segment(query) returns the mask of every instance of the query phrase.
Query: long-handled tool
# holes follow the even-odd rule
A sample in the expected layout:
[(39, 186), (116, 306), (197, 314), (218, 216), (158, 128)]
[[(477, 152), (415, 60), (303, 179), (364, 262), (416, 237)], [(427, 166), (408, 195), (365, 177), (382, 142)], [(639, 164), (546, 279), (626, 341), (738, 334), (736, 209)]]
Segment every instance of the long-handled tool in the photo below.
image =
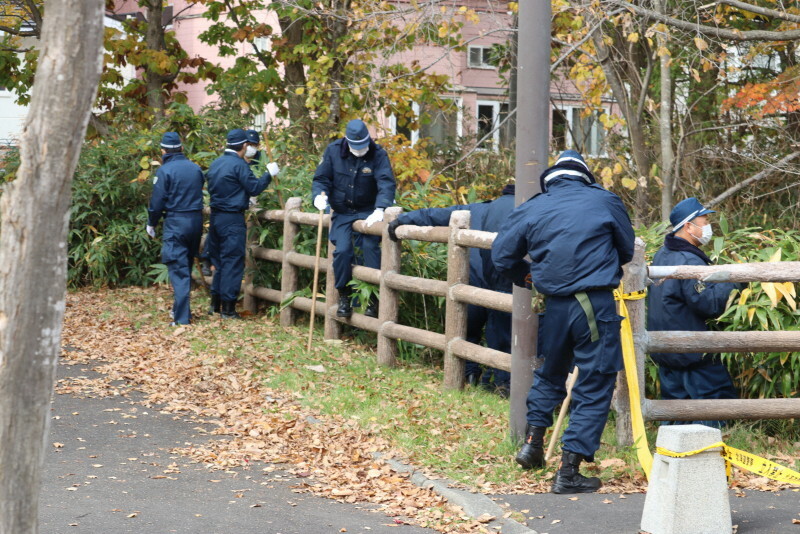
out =
[(316, 308), (316, 301), (318, 289), (319, 268), (323, 228), (324, 214), (324, 210), (319, 210), (319, 217), (317, 237), (315, 257), (315, 261), (312, 291), (312, 299), (310, 321), (307, 347), (307, 351), (311, 351)]
[(545, 462), (549, 461), (554, 451), (555, 445), (560, 433), (563, 422), (570, 403), (571, 402), (572, 390), (579, 374), (579, 368), (576, 366), (568, 378), (566, 384), (567, 393), (560, 410), (559, 415), (555, 424), (548, 448), (545, 457)]

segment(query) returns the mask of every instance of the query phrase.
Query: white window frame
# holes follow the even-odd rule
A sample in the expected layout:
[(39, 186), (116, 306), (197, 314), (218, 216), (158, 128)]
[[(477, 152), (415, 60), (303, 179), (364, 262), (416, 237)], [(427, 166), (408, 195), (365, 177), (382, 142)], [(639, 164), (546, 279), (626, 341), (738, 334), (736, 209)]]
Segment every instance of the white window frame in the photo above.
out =
[[(463, 99), (460, 97), (442, 97), (445, 99), (453, 100), (457, 106), (456, 117), (456, 136), (460, 138), (463, 136)], [(389, 117), (389, 124), (392, 135), (397, 135), (397, 118), (394, 114)], [(419, 142), (420, 138), (419, 128), (415, 130), (411, 130), (411, 137), (410, 141), (412, 146)], [(420, 107), (418, 102), (412, 102), (412, 110), (416, 119), (418, 120), (420, 116)]]
[[(500, 107), (503, 102), (494, 100), (478, 100), (477, 99), (475, 109), (476, 142), (481, 140), (477, 136), (480, 131), (480, 106), (491, 106), (493, 110), (492, 113), (492, 137), (486, 141), (491, 141), (492, 146), (491, 151), (498, 152), (500, 144), (500, 128), (498, 128), (500, 117)], [(487, 150), (484, 148), (478, 148), (478, 150)]]
[[(496, 70), (497, 67), (488, 63), (484, 61), (486, 52), (492, 49), (492, 45), (468, 45), (467, 54), (467, 67), (472, 69), (491, 70)], [(480, 63), (476, 65), (472, 63), (472, 50), (481, 50), (481, 59)]]
[(252, 46), (254, 46), (259, 52), (263, 52), (268, 51), (270, 43), (268, 37), (255, 37), (252, 42)]
[[(580, 106), (566, 105), (558, 105), (553, 107), (565, 114), (567, 123), (566, 140), (566, 149), (578, 149), (573, 135), (576, 117), (580, 120), (580, 115), (584, 108)], [(590, 157), (607, 157), (603, 144), (598, 139), (598, 132), (604, 127), (597, 118), (593, 123), (591, 135), (593, 139), (593, 144), (598, 147), (598, 152), (587, 153), (582, 155)]]

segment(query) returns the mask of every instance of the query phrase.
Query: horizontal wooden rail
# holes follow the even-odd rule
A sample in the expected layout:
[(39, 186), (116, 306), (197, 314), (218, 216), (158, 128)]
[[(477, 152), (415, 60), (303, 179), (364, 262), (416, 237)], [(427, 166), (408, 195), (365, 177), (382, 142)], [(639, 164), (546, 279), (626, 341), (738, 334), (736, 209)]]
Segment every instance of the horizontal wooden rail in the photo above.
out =
[[(289, 252), (287, 255), (288, 262), (293, 265), (313, 270), (315, 266), (315, 256), (308, 255), (295, 252)], [(319, 268), (320, 272), (326, 273), (328, 268), (327, 263), (320, 262)]]
[(456, 242), (458, 245), (483, 249), (492, 249), (492, 244), (497, 235), (497, 232), (488, 232), (469, 229), (465, 229), (456, 233)]
[(512, 299), (512, 295), (482, 288), (462, 284), (453, 287), (451, 291), (453, 296), (457, 301), (511, 313), (513, 308)]
[[(294, 223), (313, 226), (317, 226), (319, 222), (319, 212), (314, 213), (297, 211), (290, 211), (289, 220)], [(323, 216), (324, 225), (328, 227), (330, 220), (330, 215), (327, 214)]]
[(283, 301), (282, 293), (278, 290), (267, 288), (259, 287), (249, 284), (244, 288), (245, 292), (260, 299), (272, 302), (279, 303)]
[(386, 322), (381, 327), (380, 333), (391, 338), (421, 345), (442, 351), (445, 350), (446, 339), (444, 334), (432, 332), (422, 329), (403, 325), (393, 322)]
[(353, 223), (353, 229), (357, 232), (370, 235), (381, 236), (385, 223), (381, 222), (372, 224), (371, 226), (367, 227), (364, 220), (358, 220)]
[(800, 399), (725, 399), (703, 400), (644, 400), (643, 405), (645, 420), (666, 421), (689, 421), (739, 419), (746, 420), (771, 419), (783, 419), (800, 418)]
[(710, 331), (706, 332), (692, 331), (648, 331), (644, 337), (646, 341), (647, 352), (654, 353), (750, 352), (800, 352), (800, 331), (734, 332), (726, 332)]
[(421, 278), (397, 274), (398, 273), (390, 272), (384, 275), (385, 281), (390, 288), (403, 291), (418, 293), (426, 295), (446, 297), (447, 285), (446, 281)]
[(699, 266), (693, 265), (671, 266), (648, 266), (648, 276), (652, 279), (698, 279), (708, 282), (750, 282), (754, 281), (771, 282), (800, 282), (800, 262), (757, 262), (751, 263)]
[[(291, 306), (294, 308), (307, 313), (310, 313), (312, 305), (312, 299), (305, 297), (297, 297), (292, 301)], [(327, 310), (327, 304), (318, 298), (315, 307), (315, 315), (320, 316), (324, 316)]]
[(359, 313), (354, 312), (350, 318), (336, 317), (337, 306), (331, 306), (327, 311), (327, 316), (333, 318), (340, 323), (352, 325), (363, 330), (367, 330), (373, 332), (378, 332), (381, 325), (379, 319), (370, 317)]
[(511, 355), (504, 352), (474, 344), (462, 339), (454, 339), (451, 343), (451, 349), (453, 353), (462, 358), (485, 365), (510, 372), (511, 372)]
[(356, 265), (354, 265), (352, 271), (354, 279), (355, 278), (362, 281), (377, 285), (380, 284), (381, 272), (379, 269)]
[(279, 263), (283, 262), (283, 251), (274, 249), (268, 249), (263, 247), (257, 246), (252, 246), (251, 249), (253, 256), (258, 259)]
[(281, 209), (279, 210), (263, 210), (257, 212), (257, 217), (262, 220), (279, 222), (284, 220), (285, 214), (285, 210)]
[(420, 226), (402, 225), (396, 229), (396, 236), (400, 239), (406, 239), (424, 241), (428, 242), (447, 243), (449, 238), (449, 227)]

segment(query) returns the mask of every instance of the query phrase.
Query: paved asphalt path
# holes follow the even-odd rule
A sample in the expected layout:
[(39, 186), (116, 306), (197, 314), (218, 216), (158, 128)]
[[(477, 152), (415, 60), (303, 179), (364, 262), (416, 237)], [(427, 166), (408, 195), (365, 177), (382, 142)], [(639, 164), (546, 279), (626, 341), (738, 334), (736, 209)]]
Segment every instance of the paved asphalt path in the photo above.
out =
[[(539, 494), (535, 495), (512, 495), (492, 496), (500, 506), (510, 505), (507, 509), (520, 512), (526, 510), (527, 526), (542, 534), (638, 534), (645, 498), (645, 494), (629, 494), (624, 496), (613, 494), (596, 494), (570, 495)], [(736, 534), (775, 534), (800, 533), (800, 524), (792, 524), (793, 519), (800, 521), (800, 491), (789, 490), (773, 493), (747, 490), (744, 497), (737, 497), (733, 491), (730, 496), (733, 524), (737, 525)]]
[[(368, 505), (349, 505), (307, 494), (293, 493), (292, 488), (300, 479), (280, 470), (265, 473), (263, 464), (231, 472), (211, 471), (185, 457), (170, 453), (170, 449), (191, 443), (200, 444), (216, 438), (203, 433), (197, 424), (136, 404), (143, 396), (96, 398), (78, 398), (69, 394), (55, 394), (40, 504), (40, 533), (45, 534), (191, 533), (196, 534), (325, 534), (338, 532), (384, 534), (423, 534), (435, 531), (396, 523), (395, 519), (369, 509)], [(61, 365), (58, 376), (97, 376), (88, 365)]]

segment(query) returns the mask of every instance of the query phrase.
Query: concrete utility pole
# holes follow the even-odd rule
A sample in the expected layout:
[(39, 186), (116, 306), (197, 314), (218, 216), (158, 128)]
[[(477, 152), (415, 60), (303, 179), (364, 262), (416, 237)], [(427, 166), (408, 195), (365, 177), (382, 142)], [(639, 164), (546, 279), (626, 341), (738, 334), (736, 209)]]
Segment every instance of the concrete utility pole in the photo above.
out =
[[(525, 52), (517, 55), (517, 61), (516, 195), (515, 199), (517, 206), (540, 191), (538, 177), (548, 164), (548, 151), (550, 112), (549, 94), (550, 76), (550, 59), (551, 7), (550, 0), (527, 0), (519, 3), (518, 26), (518, 50)], [(521, 440), (524, 436), (526, 424), (526, 397), (532, 383), (535, 360), (538, 318), (531, 310), (531, 292), (514, 286), (513, 295), (511, 389), (510, 424), (512, 437)]]

